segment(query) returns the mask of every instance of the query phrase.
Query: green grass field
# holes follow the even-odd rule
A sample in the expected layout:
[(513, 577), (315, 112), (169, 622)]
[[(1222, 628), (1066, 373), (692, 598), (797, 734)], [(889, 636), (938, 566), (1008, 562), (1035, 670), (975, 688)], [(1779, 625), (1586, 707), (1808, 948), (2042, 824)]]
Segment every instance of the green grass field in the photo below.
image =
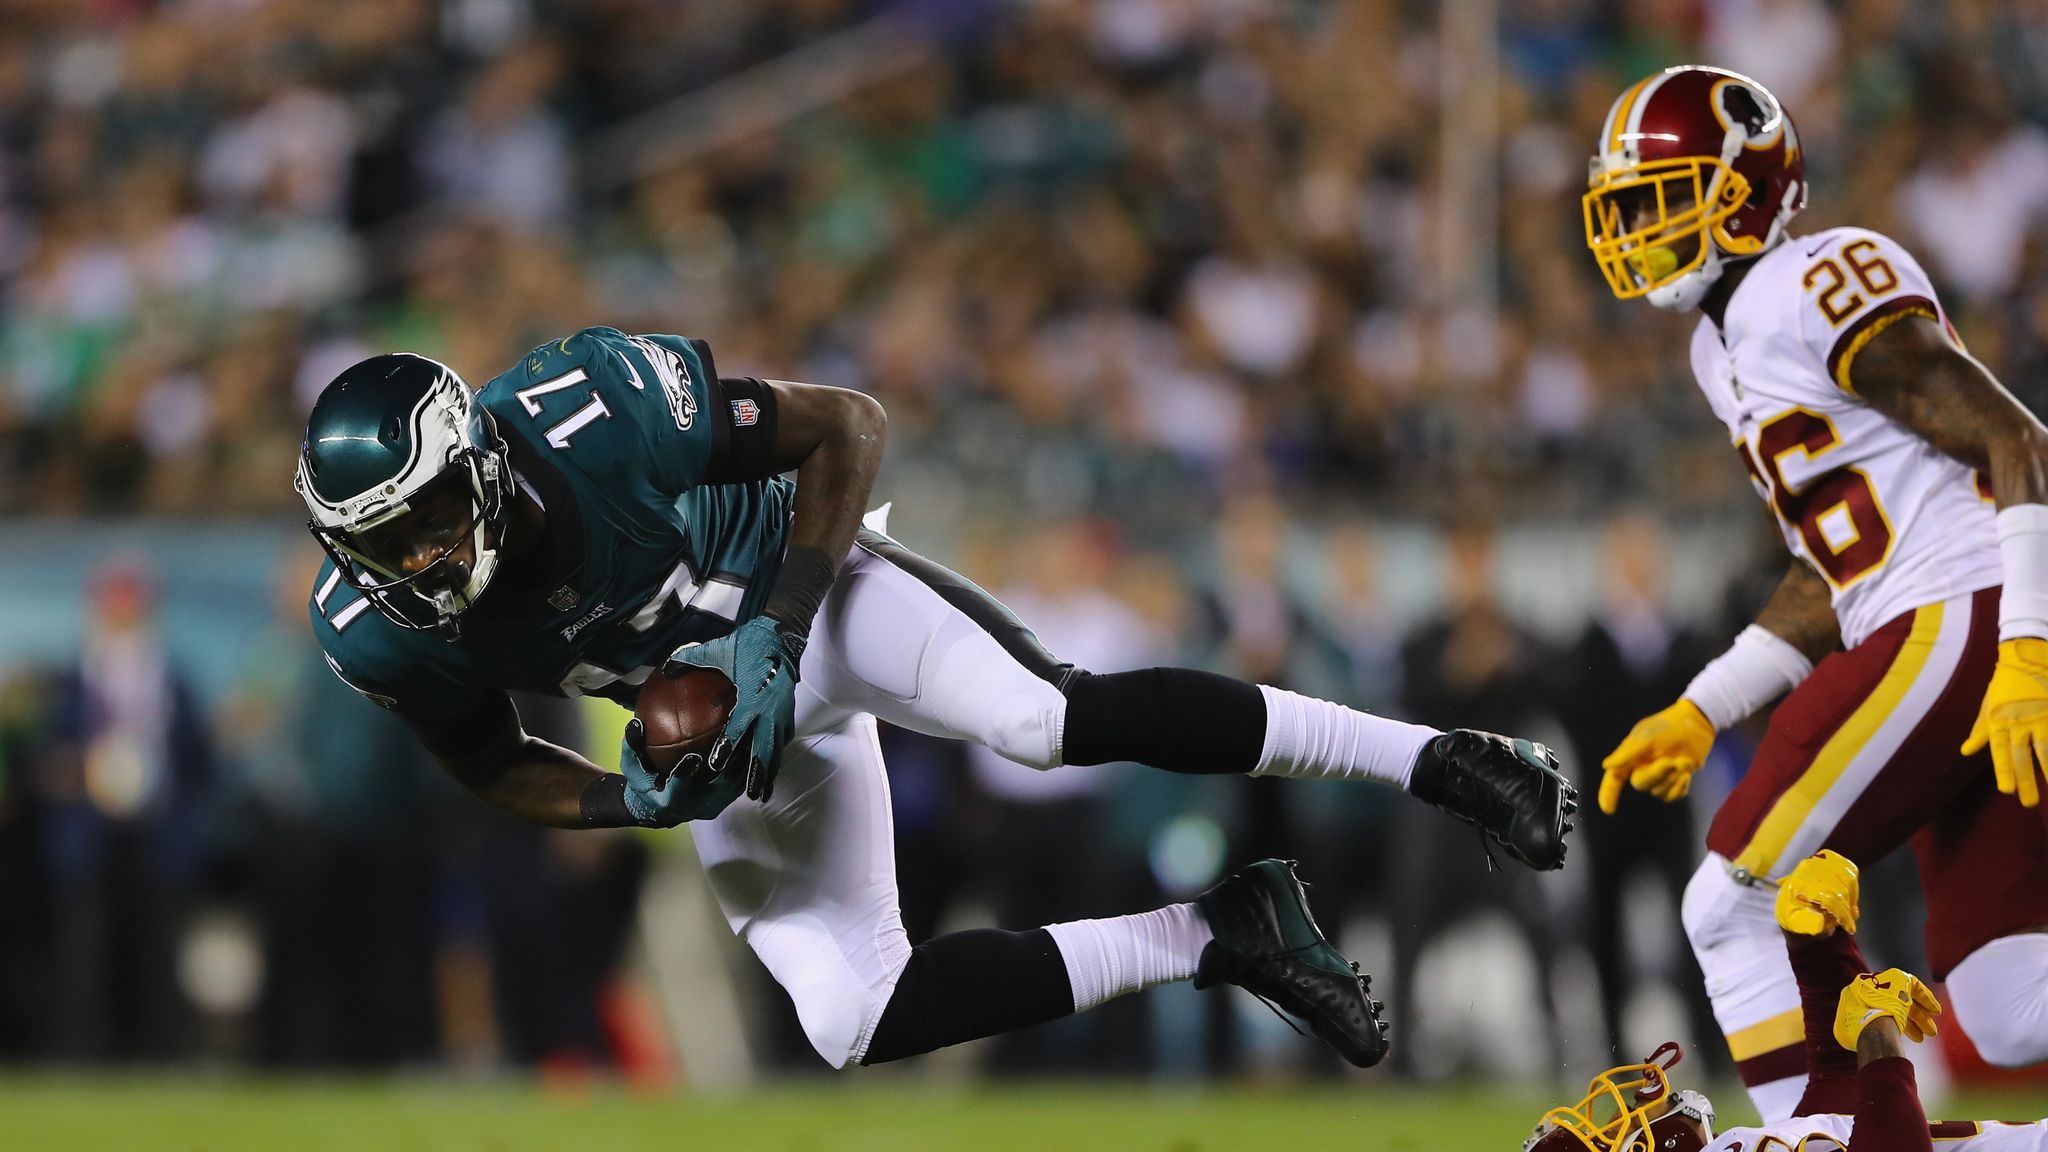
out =
[[(726, 1098), (634, 1093), (609, 1088), (569, 1094), (501, 1084), (480, 1086), (451, 1081), (187, 1080), (0, 1077), (0, 1148), (8, 1152), (521, 1152), (541, 1150), (746, 1149), (750, 1152), (881, 1152), (1112, 1149), (1116, 1152), (1295, 1149), (1372, 1152), (1513, 1152), (1547, 1102), (1531, 1095), (1464, 1089), (1415, 1089), (1393, 1084), (1365, 1088), (1273, 1089), (1037, 1088), (948, 1091), (876, 1077), (855, 1084), (779, 1089)], [(1950, 1107), (1949, 1115), (2042, 1116), (2048, 1099), (2006, 1097)]]
[(576, 1095), (435, 1081), (180, 1081), (19, 1078), (0, 1080), (0, 1148), (10, 1152), (283, 1152), (524, 1152), (530, 1150), (746, 1149), (750, 1152), (911, 1152), (915, 1150), (1008, 1150), (1115, 1149), (1121, 1152), (1293, 1148), (1394, 1150), (1515, 1149), (1543, 1102), (1462, 1092), (1412, 1092), (1389, 1087), (1359, 1090), (1123, 1089), (1033, 1088), (948, 1091), (872, 1078), (864, 1084), (780, 1089), (721, 1099), (600, 1089)]

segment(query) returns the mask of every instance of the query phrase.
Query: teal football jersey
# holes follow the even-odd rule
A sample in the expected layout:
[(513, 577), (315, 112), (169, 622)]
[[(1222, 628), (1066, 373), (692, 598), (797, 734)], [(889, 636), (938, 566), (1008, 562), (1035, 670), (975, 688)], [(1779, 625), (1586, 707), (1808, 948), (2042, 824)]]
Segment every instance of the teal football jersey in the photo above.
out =
[(478, 399), (493, 415), (521, 487), (545, 508), (546, 529), (534, 548), (503, 561), (479, 600), (463, 614), (459, 639), (399, 627), (378, 612), (330, 562), (320, 569), (309, 608), (316, 636), (336, 674), (371, 700), (422, 721), (470, 715), (507, 689), (562, 695), (599, 694), (631, 707), (638, 685), (679, 645), (718, 637), (761, 611), (785, 547), (794, 487), (785, 477), (737, 483), (706, 482), (735, 432), (762, 419), (754, 400), (725, 398), (705, 343), (668, 335), (631, 336), (610, 328), (590, 328), (535, 350), (479, 390)]

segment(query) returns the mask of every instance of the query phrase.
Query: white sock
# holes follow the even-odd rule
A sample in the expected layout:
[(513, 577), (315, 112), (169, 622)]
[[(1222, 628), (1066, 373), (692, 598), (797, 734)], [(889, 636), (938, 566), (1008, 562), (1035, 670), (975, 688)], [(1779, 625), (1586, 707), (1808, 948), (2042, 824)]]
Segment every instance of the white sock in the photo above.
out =
[(1436, 729), (1361, 712), (1332, 702), (1262, 685), (1258, 686), (1266, 705), (1266, 730), (1258, 764), (1250, 774), (1320, 779), (1378, 779), (1406, 790), (1421, 748), (1441, 733)]
[(1194, 976), (1201, 953), (1214, 935), (1194, 903), (1182, 903), (1135, 915), (1046, 925), (1067, 968), (1076, 1013), (1118, 996)]

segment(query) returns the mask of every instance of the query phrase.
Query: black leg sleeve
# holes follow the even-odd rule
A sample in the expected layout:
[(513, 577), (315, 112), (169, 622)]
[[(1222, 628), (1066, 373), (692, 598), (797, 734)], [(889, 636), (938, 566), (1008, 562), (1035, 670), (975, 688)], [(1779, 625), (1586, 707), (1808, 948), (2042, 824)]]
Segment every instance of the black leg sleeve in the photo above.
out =
[(883, 1063), (1063, 1017), (1075, 1011), (1065, 964), (1051, 935), (1042, 928), (1025, 932), (979, 929), (945, 935), (916, 946), (886, 1006), (861, 1062), (866, 1065)]
[(1114, 674), (1076, 673), (1064, 687), (1068, 702), (1062, 748), (1066, 763), (1080, 765), (1130, 761), (1181, 774), (1244, 774), (1256, 767), (1265, 737), (1265, 700), (1256, 686), (1216, 674), (1189, 669), (1155, 668)]

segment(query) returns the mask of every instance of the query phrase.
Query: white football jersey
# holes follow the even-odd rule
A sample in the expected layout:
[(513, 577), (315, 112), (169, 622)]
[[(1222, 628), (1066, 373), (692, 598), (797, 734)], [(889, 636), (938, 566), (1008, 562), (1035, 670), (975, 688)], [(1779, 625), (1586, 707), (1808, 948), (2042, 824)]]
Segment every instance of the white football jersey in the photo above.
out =
[[(1769, 1126), (1736, 1128), (1718, 1134), (1703, 1152), (1847, 1152), (1854, 1123), (1852, 1116), (1825, 1114), (1796, 1118)], [(2014, 1124), (1995, 1122), (1931, 1122), (1928, 1132), (1938, 1152), (2048, 1152), (2048, 1121)]]
[(1849, 388), (1850, 364), (1866, 342), (1892, 321), (1917, 312), (1947, 324), (1931, 283), (1909, 252), (1880, 234), (1853, 227), (1786, 240), (1760, 258), (1732, 295), (1720, 327), (1704, 316), (1694, 333), (1690, 360), (1700, 387), (1742, 454), (1756, 488), (1773, 509), (1789, 547), (1828, 581), (1845, 646), (1852, 648), (1884, 623), (1911, 610), (2002, 583), (2002, 568), (1994, 531), (1994, 505), (1975, 473), (1859, 399)]

